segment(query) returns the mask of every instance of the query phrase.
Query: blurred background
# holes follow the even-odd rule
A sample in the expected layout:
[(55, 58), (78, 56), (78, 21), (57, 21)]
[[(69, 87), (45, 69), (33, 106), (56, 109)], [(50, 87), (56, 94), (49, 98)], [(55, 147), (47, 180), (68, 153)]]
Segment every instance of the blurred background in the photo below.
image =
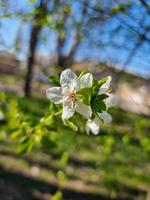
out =
[[(150, 1), (146, 0), (74, 0), (0, 0), (0, 102), (0, 198), (4, 200), (10, 199), (19, 200), (35, 199), (48, 200), (72, 200), (126, 199), (137, 200), (150, 199), (150, 73)], [(57, 145), (43, 141), (32, 149), (21, 136), (18, 144), (18, 135), (27, 134), (24, 129), (32, 132), (30, 126), (23, 128), (27, 118), (34, 127), (49, 108), (49, 102), (46, 98), (45, 91), (49, 87), (48, 76), (53, 75), (59, 76), (64, 68), (71, 68), (78, 74), (87, 69), (96, 77), (100, 79), (108, 75), (112, 75), (112, 92), (116, 97), (116, 107), (109, 109), (114, 121), (108, 126), (101, 126), (101, 133), (97, 136), (87, 136), (81, 125), (81, 129), (77, 134), (64, 128), (57, 130), (57, 136), (50, 139), (59, 141)], [(5, 104), (9, 104), (9, 109), (5, 109)]]

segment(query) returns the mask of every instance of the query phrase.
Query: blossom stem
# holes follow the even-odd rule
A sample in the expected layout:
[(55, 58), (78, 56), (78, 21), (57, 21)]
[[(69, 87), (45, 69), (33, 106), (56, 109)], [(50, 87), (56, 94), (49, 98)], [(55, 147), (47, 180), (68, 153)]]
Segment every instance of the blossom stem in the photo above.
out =
[(56, 116), (61, 114), (62, 112), (63, 111), (59, 111), (54, 114), (52, 115)]

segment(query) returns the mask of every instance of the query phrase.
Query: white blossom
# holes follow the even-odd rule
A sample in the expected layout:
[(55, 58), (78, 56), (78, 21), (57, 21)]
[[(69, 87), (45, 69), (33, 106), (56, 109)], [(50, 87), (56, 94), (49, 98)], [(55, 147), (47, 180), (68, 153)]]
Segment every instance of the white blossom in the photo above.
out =
[(116, 102), (116, 98), (114, 94), (110, 94), (109, 91), (112, 78), (111, 76), (108, 76), (108, 78), (106, 82), (99, 88), (99, 94), (98, 92), (99, 95), (104, 94), (104, 93), (108, 95), (108, 99), (107, 97), (104, 101), (106, 105), (107, 108), (114, 106)]
[(78, 78), (76, 74), (71, 70), (69, 69), (67, 69), (63, 71), (60, 76), (60, 83), (61, 87), (52, 87), (48, 89), (47, 88), (46, 94), (49, 100), (50, 99), (53, 103), (58, 104), (63, 104), (62, 118), (63, 120), (68, 119), (74, 115), (75, 111), (81, 114), (88, 119), (91, 117), (92, 113), (91, 107), (87, 105), (86, 105), (79, 101), (76, 94), (78, 90), (84, 88), (88, 88), (92, 87), (93, 83), (93, 78), (92, 74), (89, 73), (85, 74), (80, 78)]
[[(87, 134), (89, 134), (91, 132), (96, 135), (100, 132), (100, 122), (103, 121), (103, 123), (107, 124), (111, 122), (112, 120), (112, 119), (111, 115), (106, 112), (107, 111), (102, 111), (101, 113), (97, 113), (98, 117), (97, 115), (92, 121), (92, 119), (88, 119), (86, 123), (86, 126), (85, 126)], [(111, 107), (113, 105), (114, 99), (114, 95), (110, 94), (109, 92), (111, 80), (112, 80), (111, 76), (108, 76), (108, 78), (106, 82), (99, 88), (99, 92), (98, 93), (99, 95), (103, 94), (107, 94), (108, 96), (109, 97), (104, 100), (104, 101), (106, 105), (107, 108)]]
[(110, 85), (112, 78), (111, 76), (108, 76), (108, 78), (106, 82), (100, 87), (99, 92), (98, 94), (102, 94), (107, 93), (110, 88)]
[(89, 119), (87, 120), (85, 128), (88, 135), (91, 131), (94, 135), (97, 135), (100, 131), (100, 121), (98, 117), (95, 117), (93, 120)]
[(104, 101), (106, 105), (107, 109), (108, 108), (115, 106), (117, 99), (115, 95), (113, 94), (107, 93), (108, 97), (108, 99), (107, 97)]
[(105, 124), (109, 124), (112, 120), (112, 118), (110, 114), (105, 111), (101, 112), (103, 113), (98, 113), (98, 116), (102, 119)]
[(107, 124), (111, 122), (112, 120), (112, 118), (110, 114), (105, 111), (101, 112), (103, 113), (98, 113), (98, 115), (99, 117), (96, 116), (93, 120), (91, 119), (89, 119), (87, 120), (85, 128), (88, 135), (91, 131), (94, 135), (97, 135), (100, 131), (100, 124), (101, 120), (105, 123), (103, 124)]

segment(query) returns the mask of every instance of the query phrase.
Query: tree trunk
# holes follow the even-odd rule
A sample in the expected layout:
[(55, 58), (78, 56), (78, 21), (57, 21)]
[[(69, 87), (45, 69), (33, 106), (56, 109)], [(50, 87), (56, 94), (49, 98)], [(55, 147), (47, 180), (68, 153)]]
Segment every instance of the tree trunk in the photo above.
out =
[(27, 97), (31, 96), (31, 87), (32, 79), (33, 71), (34, 61), (36, 48), (38, 41), (38, 36), (41, 29), (42, 28), (35, 25), (32, 26), (30, 41), (29, 51), (27, 63), (27, 73), (25, 79), (25, 84), (24, 88), (25, 96)]
[[(30, 38), (28, 54), (27, 65), (27, 72), (25, 78), (24, 92), (26, 97), (32, 96), (31, 95), (31, 87), (33, 72), (34, 60), (36, 51), (37, 43), (38, 45), (39, 34), (42, 28), (42, 26), (39, 22), (39, 21), (41, 17), (43, 18), (45, 17), (47, 12), (46, 1), (42, 0), (40, 0), (39, 5), (37, 8), (38, 13), (34, 12), (36, 13), (33, 18), (33, 22), (31, 30), (31, 34)], [(44, 12), (44, 16), (43, 14)]]
[(58, 54), (57, 66), (58, 66), (64, 69), (68, 67), (66, 61), (66, 57), (61, 55), (62, 54)]

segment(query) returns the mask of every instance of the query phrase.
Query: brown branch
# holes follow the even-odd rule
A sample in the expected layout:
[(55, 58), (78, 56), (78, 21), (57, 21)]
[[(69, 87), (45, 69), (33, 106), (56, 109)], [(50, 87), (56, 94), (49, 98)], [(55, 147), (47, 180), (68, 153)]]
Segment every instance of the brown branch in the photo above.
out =
[[(36, 51), (37, 46), (39, 38), (39, 35), (42, 29), (42, 25), (39, 22), (39, 21), (41, 18), (41, 16), (39, 12), (38, 12), (34, 14), (31, 30), (29, 45), (28, 53), (27, 64), (27, 72), (25, 78), (25, 83), (24, 88), (25, 96), (30, 97), (31, 95), (31, 88), (33, 72), (34, 63)], [(35, 9), (41, 9), (45, 12), (42, 12), (46, 14), (47, 10), (47, 8), (44, 0), (41, 0), (39, 6)]]

